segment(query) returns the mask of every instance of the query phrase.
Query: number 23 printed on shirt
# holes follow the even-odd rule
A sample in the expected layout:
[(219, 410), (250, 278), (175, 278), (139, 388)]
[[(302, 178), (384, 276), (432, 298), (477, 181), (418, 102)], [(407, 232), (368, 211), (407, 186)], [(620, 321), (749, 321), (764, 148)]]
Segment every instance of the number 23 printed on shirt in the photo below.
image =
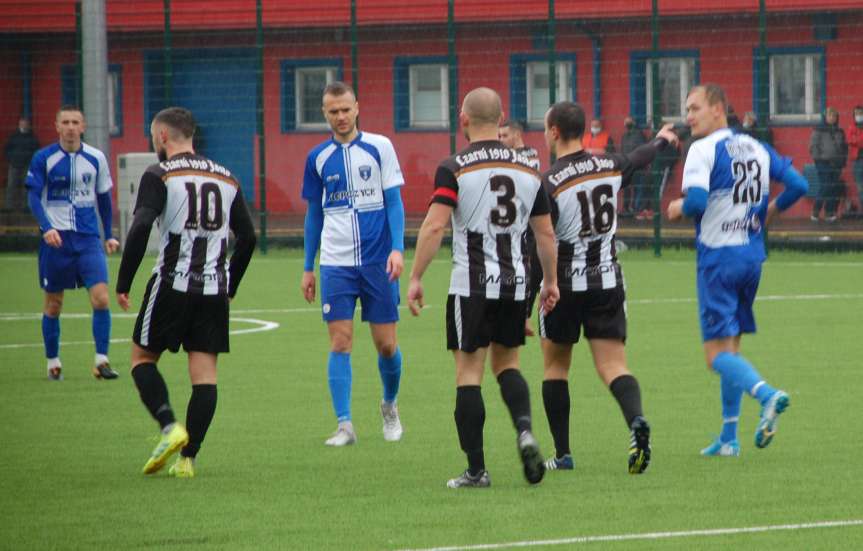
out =
[(756, 204), (761, 202), (762, 193), (761, 172), (762, 174), (761, 166), (754, 158), (747, 161), (734, 160), (732, 164), (732, 169), (734, 180), (734, 184), (732, 192), (732, 200), (734, 204), (750, 202)]

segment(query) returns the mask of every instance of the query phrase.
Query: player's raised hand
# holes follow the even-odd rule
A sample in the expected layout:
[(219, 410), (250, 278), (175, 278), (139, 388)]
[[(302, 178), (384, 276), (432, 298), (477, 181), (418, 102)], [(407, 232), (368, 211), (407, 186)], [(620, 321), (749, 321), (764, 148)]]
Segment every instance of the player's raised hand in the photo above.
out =
[(409, 285), (408, 296), (408, 305), (412, 315), (417, 316), (419, 315), (421, 310), (424, 306), (424, 293), (422, 284), (419, 279), (412, 278)]
[(312, 303), (315, 299), (316, 293), (316, 281), (314, 272), (306, 271), (303, 274), (301, 282), (301, 290), (305, 299), (308, 303)]
[(544, 281), (540, 294), (540, 303), (543, 311), (550, 312), (555, 308), (560, 296), (559, 288), (556, 284), (546, 285)]
[(116, 298), (118, 304), (124, 311), (128, 311), (130, 304), (129, 297), (128, 293), (117, 293)]
[(110, 238), (105, 241), (104, 246), (107, 254), (112, 254), (118, 250), (119, 246), (119, 240), (112, 238)]
[(399, 278), (403, 271), (404, 265), (404, 261), (402, 252), (394, 249), (390, 254), (387, 260), (386, 270), (390, 281), (393, 281)]
[(682, 208), (684, 199), (683, 198), (679, 198), (670, 202), (667, 208), (667, 217), (670, 221), (674, 221), (678, 220), (682, 218), (683, 214)]
[(58, 248), (62, 246), (62, 239), (58, 231), (54, 229), (50, 229), (43, 234), (43, 239), (50, 247)]
[(671, 146), (675, 147), (679, 144), (679, 139), (677, 135), (673, 130), (673, 124), (669, 123), (661, 128), (658, 132), (656, 136), (658, 138), (663, 138), (668, 141)]

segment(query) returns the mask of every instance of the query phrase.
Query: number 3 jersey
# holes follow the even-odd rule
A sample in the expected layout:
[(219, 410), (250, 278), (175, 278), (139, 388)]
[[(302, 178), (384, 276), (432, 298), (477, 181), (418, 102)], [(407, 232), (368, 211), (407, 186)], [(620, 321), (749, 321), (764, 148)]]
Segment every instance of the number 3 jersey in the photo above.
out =
[(480, 296), (492, 299), (525, 300), (527, 295), (529, 257), (524, 256), (524, 237), (530, 217), (549, 214), (548, 200), (542, 189), (538, 173), (534, 168), (530, 157), (495, 140), (473, 142), (465, 149), (443, 161), (437, 170), (434, 183), (435, 189), (431, 201), (453, 207), (452, 219), (453, 235), (453, 264), (449, 294), (461, 296)]
[(558, 284), (561, 291), (583, 291), (601, 289), (611, 289), (623, 284), (623, 276), (616, 257), (615, 234), (617, 227), (617, 195), (619, 190), (628, 184), (634, 171), (642, 167), (642, 163), (633, 163), (627, 156), (612, 154), (592, 154), (582, 151), (560, 157), (543, 176), (543, 184), (551, 199), (551, 213), (558, 241)]
[(189, 153), (183, 153), (163, 162), (150, 166), (142, 177), (135, 209), (147, 207), (161, 213), (157, 219), (161, 234), (159, 254), (153, 272), (160, 279), (159, 283), (181, 292), (209, 295), (228, 295), (229, 281), (227, 257), (229, 229), (236, 229), (236, 220), (241, 218), (244, 224), (250, 224), (248, 213), (238, 182), (227, 169), (205, 157)]
[(697, 255), (699, 266), (725, 262), (729, 253), (736, 259), (746, 258), (759, 262), (764, 260), (763, 228), (769, 201), (769, 184), (771, 178), (776, 178), (792, 163), (789, 158), (780, 156), (774, 149), (745, 134), (734, 133), (726, 127), (694, 142), (689, 150), (684, 168), (682, 187), (684, 193), (693, 188), (700, 188), (708, 192), (706, 211), (695, 220), (696, 230)]

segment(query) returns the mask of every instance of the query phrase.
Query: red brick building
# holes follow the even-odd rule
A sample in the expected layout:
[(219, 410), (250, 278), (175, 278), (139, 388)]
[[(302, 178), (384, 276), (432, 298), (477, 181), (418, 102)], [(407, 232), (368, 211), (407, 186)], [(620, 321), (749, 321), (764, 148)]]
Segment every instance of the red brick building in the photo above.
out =
[[(658, 54), (652, 51), (652, 4), (649, 0), (557, 1), (553, 26), (559, 99), (565, 96), (583, 104), (589, 115), (600, 115), (618, 143), (627, 113), (646, 125), (654, 108), (650, 63), (659, 63), (661, 116), (678, 121), (685, 90), (694, 83), (712, 81), (724, 85), (738, 114), (753, 109), (769, 124), (775, 145), (801, 169), (810, 161), (807, 141), (825, 105), (840, 109), (840, 124), (846, 128), (854, 105), (863, 103), (863, 3), (850, 0), (766, 0), (766, 26), (759, 26), (759, 0), (712, 2), (697, 0), (659, 0)], [(404, 195), (408, 213), (424, 212), (438, 161), (450, 152), (447, 0), (357, 0), (357, 42), (352, 42), (350, 0), (263, 0), (263, 82), (267, 209), (275, 214), (303, 212), (299, 190), (307, 150), (328, 136), (318, 110), (320, 85), (331, 79), (352, 80), (352, 46), (356, 45), (361, 128), (392, 137), (408, 183)], [(111, 155), (148, 150), (149, 117), (167, 101), (192, 108), (202, 123), (202, 149), (240, 174), (247, 197), (258, 199), (256, 104), (258, 85), (255, 0), (171, 0), (169, 45), (166, 41), (164, 1), (154, 0), (131, 2), (108, 0), (108, 53), (111, 78)], [(458, 99), (475, 86), (490, 86), (501, 93), (507, 113), (529, 121), (528, 143), (544, 151), (539, 123), (548, 99), (548, 0), (455, 0), (455, 82)], [(71, 0), (19, 2), (0, 0), (0, 80), (0, 130), (11, 133), (20, 112), (31, 113), (38, 138), (44, 143), (56, 139), (52, 116), (62, 101), (78, 101), (75, 2)], [(767, 62), (759, 63), (760, 30), (766, 31)], [(804, 215), (809, 207), (802, 203), (792, 214)], [(666, 194), (676, 193), (673, 180)], [(466, 144), (459, 134), (456, 146)]]

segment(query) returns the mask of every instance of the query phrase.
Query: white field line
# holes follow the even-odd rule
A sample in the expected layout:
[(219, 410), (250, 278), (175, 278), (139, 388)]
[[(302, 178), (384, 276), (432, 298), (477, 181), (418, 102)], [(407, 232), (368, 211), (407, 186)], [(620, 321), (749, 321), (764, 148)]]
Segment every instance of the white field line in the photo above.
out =
[(488, 544), (408, 549), (400, 551), (467, 551), (518, 548), (545, 546), (570, 545), (586, 543), (644, 540), (655, 540), (677, 538), (693, 538), (781, 531), (792, 531), (859, 526), (863, 525), (863, 518), (854, 520), (824, 521), (807, 523), (772, 525), (747, 527), (678, 531), (638, 533), (610, 535), (586, 536), (544, 540), (534, 540)]
[[(231, 330), (229, 334), (234, 335), (246, 334), (274, 330), (281, 325), (276, 322), (247, 318), (232, 318), (232, 321), (254, 324), (255, 327)], [(5, 349), (38, 348), (43, 347), (44, 343), (25, 343), (21, 344), (4, 344), (0, 345), (0, 350)], [(61, 346), (88, 345), (93, 345), (93, 340), (86, 341), (64, 341), (60, 343)], [(126, 343), (131, 342), (131, 338), (115, 338), (110, 340), (111, 343)], [(25, 317), (21, 316), (14, 318), (7, 318), (0, 316), (0, 320), (15, 319), (34, 319), (41, 318), (41, 313), (36, 317)], [(86, 317), (89, 318), (89, 314), (72, 314), (67, 317), (82, 318)], [(119, 314), (115, 317), (136, 317), (130, 314)]]

